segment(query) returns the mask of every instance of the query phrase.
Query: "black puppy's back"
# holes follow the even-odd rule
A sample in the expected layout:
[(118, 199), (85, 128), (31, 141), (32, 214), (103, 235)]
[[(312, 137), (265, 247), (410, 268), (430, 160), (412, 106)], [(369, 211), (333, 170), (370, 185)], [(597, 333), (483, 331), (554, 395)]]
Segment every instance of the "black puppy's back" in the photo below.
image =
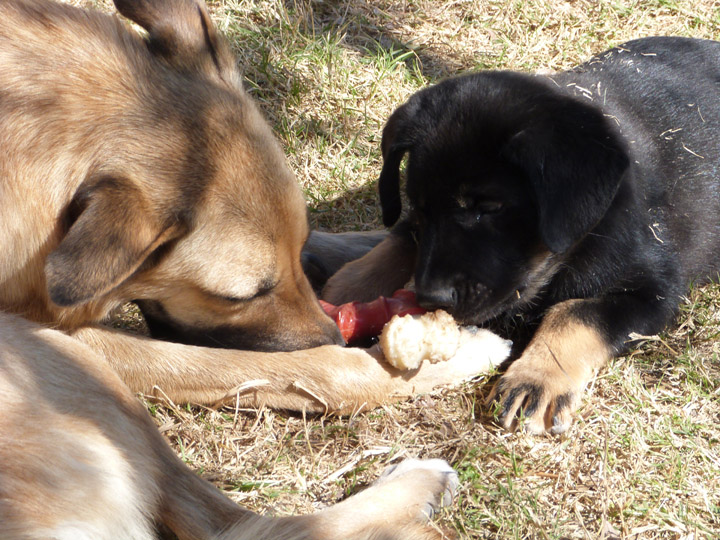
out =
[(720, 155), (720, 42), (678, 37), (653, 37), (632, 41), (601, 54), (575, 69), (552, 77), (558, 85), (577, 97), (593, 102), (610, 118), (626, 141), (633, 166), (634, 191), (642, 194), (639, 201), (650, 216), (647, 226), (667, 257), (676, 258), (679, 277), (685, 286), (690, 281), (700, 282), (715, 277), (720, 266), (720, 190), (718, 179)]

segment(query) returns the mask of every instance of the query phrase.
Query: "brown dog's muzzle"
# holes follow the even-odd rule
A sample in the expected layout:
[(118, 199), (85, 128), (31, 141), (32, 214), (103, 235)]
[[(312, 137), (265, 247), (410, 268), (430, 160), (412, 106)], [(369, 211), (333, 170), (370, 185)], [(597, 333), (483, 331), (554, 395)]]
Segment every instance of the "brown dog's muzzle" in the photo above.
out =
[(312, 348), (330, 344), (344, 346), (345, 343), (335, 323), (318, 308), (319, 316), (308, 319), (300, 319), (300, 324), (289, 326), (281, 323), (275, 324), (261, 324), (241, 327), (229, 325), (225, 325), (208, 328), (191, 327), (174, 320), (166, 311), (160, 302), (147, 300), (137, 300), (137, 304), (143, 314), (152, 338), (190, 345), (218, 348), (225, 348), (271, 352), (275, 351), (284, 352)]

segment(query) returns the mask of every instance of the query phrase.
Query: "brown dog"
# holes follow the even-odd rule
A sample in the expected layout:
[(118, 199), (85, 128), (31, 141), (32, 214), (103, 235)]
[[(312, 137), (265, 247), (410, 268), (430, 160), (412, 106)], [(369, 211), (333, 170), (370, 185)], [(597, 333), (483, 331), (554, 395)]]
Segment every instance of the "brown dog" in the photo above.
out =
[[(300, 253), (308, 234), (303, 198), (266, 123), (242, 89), (233, 57), (200, 3), (193, 0), (116, 0), (118, 10), (148, 31), (142, 38), (118, 19), (40, 0), (7, 0), (0, 3), (0, 150), (0, 246), (0, 391), (2, 439), (0, 446), (0, 517), (4, 538), (151, 538), (153, 522), (166, 525), (180, 538), (209, 538), (240, 522), (234, 537), (249, 538), (294, 538), (361, 538), (373, 531), (384, 538), (424, 538), (424, 517), (455, 479), (444, 463), (412, 462), (391, 473), (383, 483), (339, 506), (312, 517), (273, 521), (250, 518), (181, 465), (162, 441), (131, 392), (161, 393), (173, 400), (212, 403), (237, 394), (242, 403), (304, 410), (348, 412), (472, 375), (474, 367), (450, 362), (427, 366), (404, 376), (361, 350), (343, 349), (337, 329), (322, 311), (301, 268)], [(161, 341), (94, 326), (113, 308), (129, 299), (139, 301), (153, 334), (175, 341)]]
[[(191, 0), (165, 1), (117, 0), (118, 10), (148, 30), (146, 41), (113, 18), (40, 1), (3, 2), (4, 25), (0, 33), (0, 82), (2, 213), (0, 217), (0, 309), (69, 332), (101, 353), (132, 390), (152, 394), (158, 389), (173, 400), (213, 404), (255, 380), (254, 390), (241, 396), (241, 402), (302, 410), (349, 412), (471, 375), (472, 367), (451, 364), (430, 366), (403, 377), (361, 350), (344, 349), (337, 328), (321, 309), (301, 268), (300, 254), (308, 233), (304, 201), (278, 145), (251, 99), (241, 90), (240, 77), (226, 43), (215, 32), (203, 6)], [(153, 335), (173, 342), (151, 340), (93, 325), (128, 299), (139, 302)]]

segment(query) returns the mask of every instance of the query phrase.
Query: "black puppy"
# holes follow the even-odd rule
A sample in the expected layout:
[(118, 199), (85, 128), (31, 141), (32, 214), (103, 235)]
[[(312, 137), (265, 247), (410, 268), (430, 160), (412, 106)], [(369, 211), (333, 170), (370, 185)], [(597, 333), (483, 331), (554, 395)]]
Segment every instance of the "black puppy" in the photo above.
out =
[(529, 431), (565, 431), (582, 390), (598, 368), (633, 344), (631, 334), (656, 334), (672, 320), (689, 283), (715, 276), (720, 266), (720, 43), (682, 38), (657, 37), (632, 41), (602, 54), (571, 71), (548, 76), (490, 71), (451, 79), (417, 93), (391, 116), (382, 134), (383, 165), (379, 186), (385, 224), (391, 226), (400, 218), (399, 167), (407, 152), (406, 190), (411, 209), (386, 240), (366, 256), (348, 265), (331, 279), (322, 295), (332, 302), (363, 299), (391, 290), (414, 273), (419, 302), (428, 308), (445, 308), (463, 323), (482, 324), (493, 322), (531, 331), (525, 347), (498, 382), (492, 394), (500, 402), (502, 424), (511, 428), (521, 414)]

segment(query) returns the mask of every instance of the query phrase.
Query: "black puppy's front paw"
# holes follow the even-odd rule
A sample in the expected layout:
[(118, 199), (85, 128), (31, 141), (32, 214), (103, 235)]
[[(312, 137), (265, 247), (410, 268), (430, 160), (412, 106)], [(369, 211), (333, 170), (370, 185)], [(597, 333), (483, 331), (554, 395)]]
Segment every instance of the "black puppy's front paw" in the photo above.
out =
[(534, 434), (546, 432), (557, 434), (565, 432), (571, 424), (573, 415), (583, 391), (592, 375), (592, 369), (577, 369), (578, 365), (565, 361), (567, 369), (563, 367), (563, 362), (548, 350), (543, 354), (542, 348), (531, 347), (511, 365), (495, 386), (487, 401), (496, 403), (495, 415), (503, 427), (510, 430), (519, 428)]
[(502, 426), (509, 430), (520, 429), (532, 434), (540, 434), (544, 432), (555, 434), (564, 433), (570, 426), (578, 398), (578, 394), (574, 391), (558, 394), (549, 387), (539, 382), (531, 382), (515, 379), (506, 375), (498, 382), (493, 390), (489, 400), (495, 402), (495, 416)]
[(596, 370), (603, 366), (612, 355), (612, 350), (605, 338), (596, 328), (575, 317), (574, 312), (585, 301), (573, 300), (556, 305), (545, 317), (541, 326), (521, 356), (513, 362), (492, 391), (489, 400), (497, 403), (497, 415), (500, 422), (507, 430), (521, 427), (531, 433), (562, 433), (569, 428), (573, 415), (586, 386)]

